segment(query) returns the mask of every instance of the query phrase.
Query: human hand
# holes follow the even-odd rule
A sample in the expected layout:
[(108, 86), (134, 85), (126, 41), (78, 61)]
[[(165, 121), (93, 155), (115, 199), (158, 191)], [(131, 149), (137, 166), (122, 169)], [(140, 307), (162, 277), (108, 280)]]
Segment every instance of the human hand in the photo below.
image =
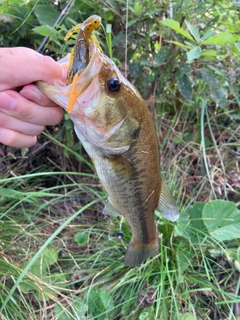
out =
[(31, 83), (40, 80), (48, 83), (53, 84), (55, 80), (60, 80), (64, 81), (65, 76), (61, 66), (51, 58), (40, 54), (28, 48), (19, 47), (17, 48), (0, 48), (0, 138), (0, 142), (6, 145), (20, 148), (25, 147), (29, 147), (35, 144), (37, 140), (37, 135), (41, 133), (46, 125), (55, 125), (60, 122), (62, 115), (62, 109), (43, 94)]

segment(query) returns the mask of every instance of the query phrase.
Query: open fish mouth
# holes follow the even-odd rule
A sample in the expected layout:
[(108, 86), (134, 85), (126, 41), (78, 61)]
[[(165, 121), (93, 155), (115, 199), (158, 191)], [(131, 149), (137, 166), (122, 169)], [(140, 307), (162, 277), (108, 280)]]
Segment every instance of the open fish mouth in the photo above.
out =
[[(89, 60), (87, 65), (80, 72), (75, 75), (74, 82), (66, 85), (61, 82), (56, 81), (53, 86), (52, 86), (41, 81), (37, 81), (35, 85), (54, 102), (59, 105), (72, 115), (79, 117), (82, 115), (89, 99), (89, 95), (84, 95), (85, 91), (89, 88), (94, 80), (97, 81), (99, 73), (102, 67), (104, 60), (104, 56), (103, 54), (94, 43), (90, 42), (89, 45)], [(70, 54), (58, 61), (64, 69), (68, 69), (70, 65)]]
[(88, 52), (89, 52), (88, 63), (85, 67), (78, 72), (80, 73), (76, 73), (73, 79), (72, 83), (67, 86), (69, 90), (69, 96), (68, 107), (66, 111), (70, 114), (79, 114), (79, 105), (76, 103), (80, 95), (87, 89), (94, 79), (98, 74), (102, 66), (103, 60), (103, 55), (95, 44), (89, 41), (89, 45)]

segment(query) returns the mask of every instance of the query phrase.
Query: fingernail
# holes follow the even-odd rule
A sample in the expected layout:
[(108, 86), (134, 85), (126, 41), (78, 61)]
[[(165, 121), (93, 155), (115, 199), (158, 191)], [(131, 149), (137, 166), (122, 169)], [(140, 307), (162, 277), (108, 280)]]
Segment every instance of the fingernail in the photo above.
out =
[(0, 108), (8, 110), (13, 110), (16, 104), (16, 99), (12, 97), (12, 96), (4, 92), (0, 92)]

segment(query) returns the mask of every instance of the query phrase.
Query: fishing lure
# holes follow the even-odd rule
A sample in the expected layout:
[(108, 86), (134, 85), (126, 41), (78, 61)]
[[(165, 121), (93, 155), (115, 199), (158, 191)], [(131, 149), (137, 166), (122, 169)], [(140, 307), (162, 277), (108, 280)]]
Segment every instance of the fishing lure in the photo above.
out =
[(101, 47), (96, 37), (92, 32), (96, 29), (101, 25), (101, 17), (96, 15), (92, 15), (81, 24), (74, 26), (66, 35), (64, 39), (66, 42), (71, 37), (73, 33), (79, 30), (78, 36), (77, 36), (75, 44), (71, 51), (70, 62), (67, 76), (66, 85), (72, 84), (70, 91), (68, 106), (68, 113), (70, 114), (72, 111), (77, 98), (81, 94), (81, 89), (76, 89), (76, 82), (80, 73), (85, 69), (88, 64), (90, 59), (89, 44), (90, 38), (94, 42), (100, 51), (102, 51)]

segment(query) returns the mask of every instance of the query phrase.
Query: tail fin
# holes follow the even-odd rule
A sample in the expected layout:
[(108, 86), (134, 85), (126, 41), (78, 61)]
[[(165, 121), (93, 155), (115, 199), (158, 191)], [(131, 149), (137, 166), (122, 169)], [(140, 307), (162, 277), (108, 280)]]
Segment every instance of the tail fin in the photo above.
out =
[(156, 255), (159, 253), (159, 245), (157, 237), (154, 243), (138, 245), (134, 245), (132, 239), (128, 246), (124, 261), (124, 264), (129, 267), (133, 267), (137, 266), (141, 264), (147, 259)]

